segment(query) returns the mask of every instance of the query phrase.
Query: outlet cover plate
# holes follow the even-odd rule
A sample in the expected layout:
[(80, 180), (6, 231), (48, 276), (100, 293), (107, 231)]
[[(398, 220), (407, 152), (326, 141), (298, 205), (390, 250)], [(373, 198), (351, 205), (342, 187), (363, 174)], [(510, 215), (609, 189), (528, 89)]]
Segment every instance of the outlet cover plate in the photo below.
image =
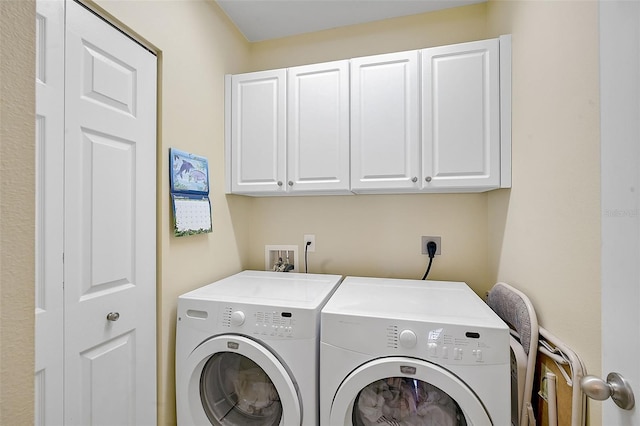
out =
[(309, 252), (316, 252), (315, 234), (304, 234), (303, 241), (303, 251), (306, 247), (307, 242), (311, 242), (306, 251)]
[(427, 248), (427, 244), (430, 240), (436, 243), (437, 247), (435, 255), (441, 255), (441, 237), (439, 236), (422, 236), (421, 239), (421, 254), (426, 255), (428, 255)]

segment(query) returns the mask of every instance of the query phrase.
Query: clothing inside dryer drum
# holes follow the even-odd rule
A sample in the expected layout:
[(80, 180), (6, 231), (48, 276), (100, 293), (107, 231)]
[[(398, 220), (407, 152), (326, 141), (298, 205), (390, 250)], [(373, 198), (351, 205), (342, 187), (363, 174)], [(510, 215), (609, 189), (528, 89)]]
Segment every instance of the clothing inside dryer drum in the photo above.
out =
[(258, 365), (248, 358), (233, 352), (220, 352), (211, 356), (204, 366), (200, 381), (200, 395), (204, 410), (212, 425), (234, 426), (239, 425), (248, 426), (255, 425), (266, 426), (279, 425), (282, 415), (282, 407), (279, 396), (273, 383), (266, 373)]
[(356, 399), (354, 406), (352, 419), (354, 426), (382, 426), (386, 425), (403, 426), (466, 426), (467, 424), (459, 405), (445, 392), (429, 383), (404, 377), (392, 377), (375, 381), (361, 390)]

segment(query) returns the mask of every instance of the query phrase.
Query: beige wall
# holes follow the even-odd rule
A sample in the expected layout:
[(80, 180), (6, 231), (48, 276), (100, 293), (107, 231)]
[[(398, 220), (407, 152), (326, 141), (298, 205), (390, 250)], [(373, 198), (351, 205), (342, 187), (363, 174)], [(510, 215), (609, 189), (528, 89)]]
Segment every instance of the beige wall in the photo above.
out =
[(407, 50), (486, 38), (486, 3), (430, 13), (329, 30), (257, 43), (253, 43), (251, 49), (251, 70), (259, 70), (284, 67), (398, 51)]
[[(302, 249), (304, 234), (316, 234), (316, 252), (308, 254), (308, 271), (314, 273), (324, 273), (418, 279), (423, 277), (429, 257), (421, 254), (421, 234), (442, 236), (442, 255), (435, 258), (429, 278), (465, 281), (480, 291), (488, 290), (488, 260), (486, 251), (487, 231), (486, 227), (487, 215), (486, 194), (434, 195), (359, 195), (355, 196), (270, 198), (256, 199), (252, 213), (252, 232), (249, 268), (264, 269), (264, 244), (296, 244)], [(304, 253), (299, 251), (300, 267), (304, 270)]]
[(0, 1), (0, 225), (0, 350), (0, 425), (18, 424), (22, 425), (33, 424), (34, 356), (33, 350), (35, 256), (34, 252), (35, 236), (35, 153), (34, 149), (35, 129), (35, 48), (35, 1)]
[[(490, 265), (493, 279), (511, 283), (528, 294), (536, 308), (541, 325), (559, 337), (582, 357), (590, 373), (601, 375), (600, 222), (600, 174), (598, 40), (598, 7), (595, 1), (532, 2), (493, 2), (490, 9), (491, 27), (501, 32), (512, 32), (513, 38), (513, 190), (489, 193), (489, 241)], [(601, 403), (589, 401), (591, 425), (601, 424)]]
[[(597, 48), (597, 3), (591, 2), (494, 1), (478, 5), (248, 45), (214, 4), (202, 1), (98, 0), (99, 5), (158, 49), (161, 64), (158, 163), (158, 287), (159, 425), (175, 423), (174, 376), (175, 307), (177, 295), (244, 268), (263, 268), (265, 244), (302, 244), (303, 233), (316, 233), (317, 252), (309, 255), (309, 271), (416, 278), (423, 275), (427, 257), (419, 254), (419, 235), (441, 235), (443, 254), (433, 265), (432, 278), (467, 281), (480, 295), (499, 279), (523, 289), (533, 299), (543, 325), (573, 347), (584, 359), (590, 372), (600, 373), (600, 248)], [(482, 194), (368, 195), (335, 197), (253, 198), (224, 195), (223, 128), (223, 74), (317, 62), (493, 37), (505, 33), (513, 33), (513, 189)], [(33, 413), (33, 195), (33, 162), (33, 55), (34, 37), (33, 1), (1, 1), (0, 47), (2, 104), (0, 128), (2, 172), (0, 230), (3, 234), (0, 256), (0, 424), (31, 424)], [(177, 239), (171, 236), (167, 165), (169, 146), (209, 157), (214, 233)], [(591, 425), (601, 424), (599, 404), (592, 404)], [(15, 181), (14, 190), (5, 183)]]

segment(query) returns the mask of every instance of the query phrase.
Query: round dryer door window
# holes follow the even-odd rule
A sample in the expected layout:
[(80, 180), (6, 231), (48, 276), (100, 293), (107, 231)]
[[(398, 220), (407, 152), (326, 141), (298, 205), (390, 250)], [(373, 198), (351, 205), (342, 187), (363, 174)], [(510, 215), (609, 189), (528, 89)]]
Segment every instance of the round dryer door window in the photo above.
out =
[(420, 359), (400, 357), (389, 357), (374, 360), (362, 365), (350, 373), (342, 382), (335, 394), (331, 408), (329, 424), (333, 425), (374, 426), (396, 425), (409, 426), (484, 426), (493, 424), (483, 404), (469, 387), (455, 375), (439, 366)]
[(212, 424), (277, 426), (280, 422), (282, 415), (282, 405), (276, 387), (265, 371), (250, 359), (240, 354), (229, 352), (222, 352), (214, 355), (207, 361), (203, 369), (200, 382), (201, 401), (206, 414)]
[(427, 382), (406, 377), (389, 377), (374, 381), (362, 389), (356, 398), (353, 409), (352, 420), (354, 426), (407, 425), (421, 426), (425, 425), (454, 426), (467, 426), (464, 416), (459, 406), (451, 396), (441, 389)]

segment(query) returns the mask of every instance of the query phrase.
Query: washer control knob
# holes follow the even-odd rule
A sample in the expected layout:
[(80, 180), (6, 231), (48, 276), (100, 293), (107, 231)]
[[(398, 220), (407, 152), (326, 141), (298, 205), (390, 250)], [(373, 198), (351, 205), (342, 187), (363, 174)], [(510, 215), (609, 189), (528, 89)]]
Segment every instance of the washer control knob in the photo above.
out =
[(235, 311), (231, 314), (230, 321), (232, 326), (241, 326), (245, 321), (245, 314), (241, 311)]
[(400, 333), (399, 338), (400, 345), (404, 348), (412, 348), (416, 345), (417, 341), (417, 337), (415, 333), (413, 331), (409, 330), (404, 330)]

